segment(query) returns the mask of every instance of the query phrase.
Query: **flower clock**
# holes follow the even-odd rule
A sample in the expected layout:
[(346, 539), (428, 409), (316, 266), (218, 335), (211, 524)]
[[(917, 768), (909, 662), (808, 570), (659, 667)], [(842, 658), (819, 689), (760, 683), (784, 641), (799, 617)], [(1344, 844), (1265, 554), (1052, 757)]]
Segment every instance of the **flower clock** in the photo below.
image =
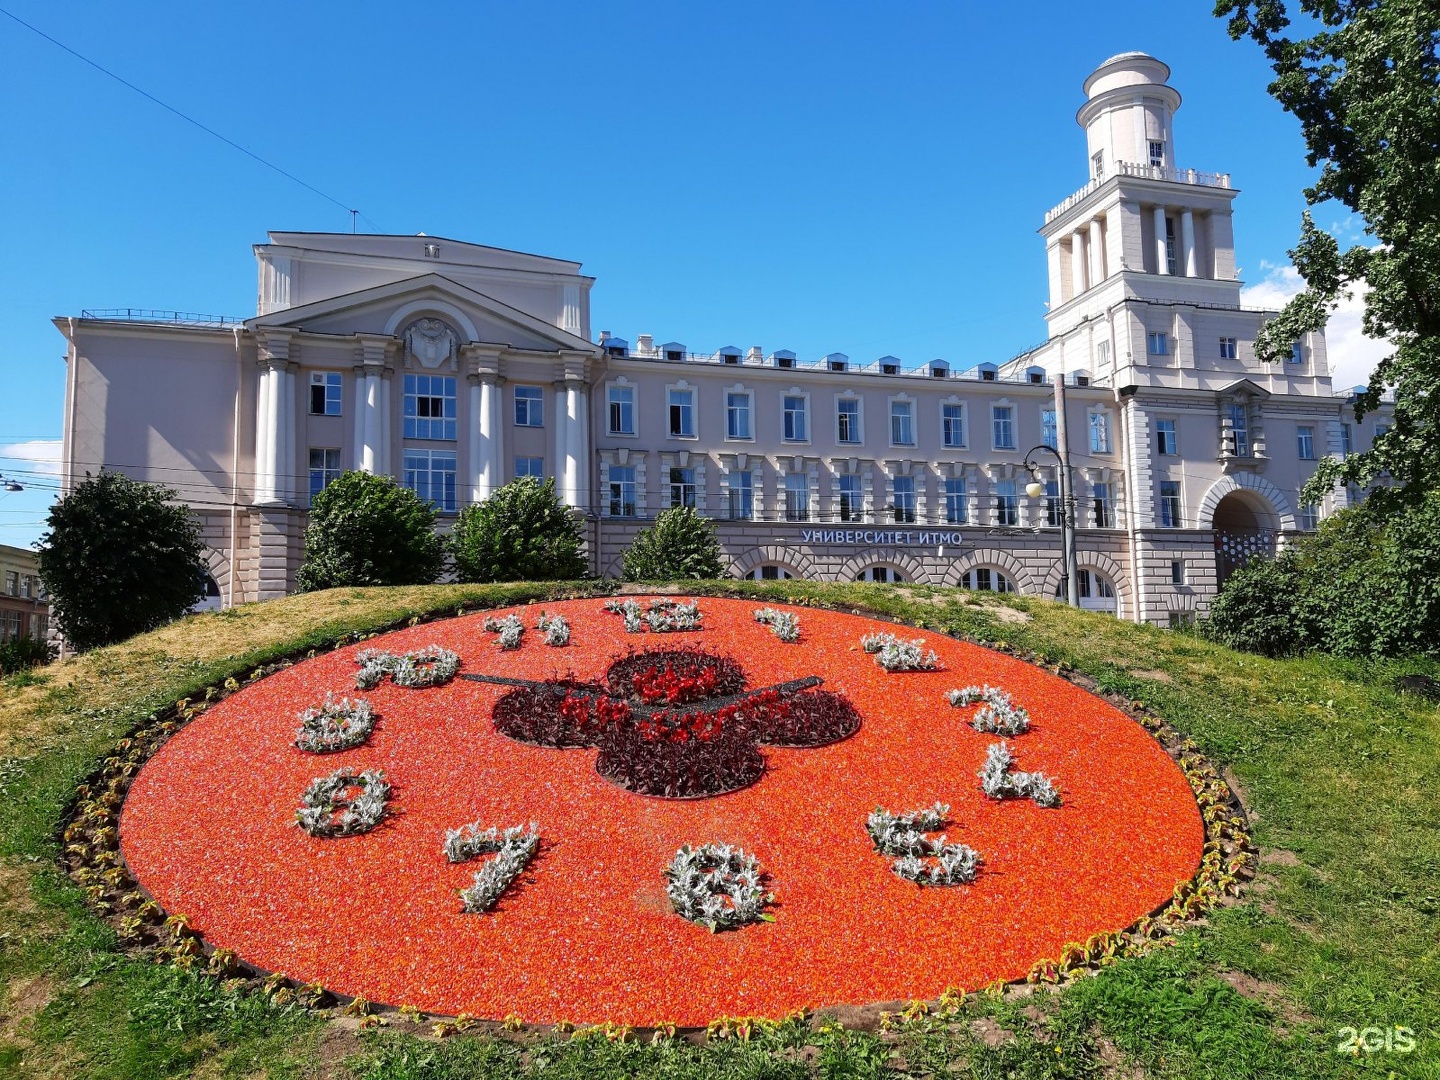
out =
[[(733, 600), (642, 597), (550, 603), (419, 625), (282, 668), (219, 701), (173, 735), (134, 777), (120, 814), (119, 847), (128, 868), (160, 908), (248, 964), (338, 993), (438, 1014), (601, 1023), (702, 1025), (718, 1015), (782, 1016), (798, 1008), (919, 998), (1021, 977), (1070, 946), (1127, 928), (1165, 906), (1201, 864), (1206, 829), (1185, 774), (1141, 725), (1109, 704), (1056, 676), (996, 651), (854, 615)], [(227, 791), (227, 829), (213, 828), (215, 791)]]

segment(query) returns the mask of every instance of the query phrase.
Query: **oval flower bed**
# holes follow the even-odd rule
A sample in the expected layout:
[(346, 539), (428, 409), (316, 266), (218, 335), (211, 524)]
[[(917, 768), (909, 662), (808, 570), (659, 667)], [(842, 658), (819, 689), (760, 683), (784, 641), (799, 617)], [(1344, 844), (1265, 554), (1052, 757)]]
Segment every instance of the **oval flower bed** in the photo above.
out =
[[(121, 850), (133, 874), (167, 912), (182, 915), (210, 943), (263, 968), (373, 1001), (443, 1013), (548, 1021), (703, 1024), (717, 1015), (783, 1015), (797, 1008), (936, 997), (944, 990), (1024, 977), (1034, 963), (1098, 932), (1121, 930), (1165, 903), (1201, 862), (1201, 816), (1183, 773), (1141, 726), (1107, 703), (1042, 670), (989, 650), (907, 628), (939, 657), (937, 670), (888, 673), (860, 648), (861, 637), (894, 628), (872, 619), (801, 608), (802, 644), (786, 644), (756, 621), (753, 601), (701, 598), (702, 628), (630, 640), (599, 598), (546, 605), (572, 628), (562, 651), (527, 633), (516, 650), (498, 650), (481, 614), (422, 625), (365, 642), (398, 655), (435, 644), (459, 654), (464, 672), (598, 691), (614, 663), (643, 647), (699, 651), (735, 662), (750, 690), (817, 678), (859, 716), (841, 740), (809, 746), (806, 715), (755, 746), (761, 770), (744, 789), (705, 799), (646, 799), (597, 773), (598, 742), (564, 718), (505, 735), (495, 706), (516, 687), (461, 679), (417, 691), (382, 682), (366, 695), (383, 720), (365, 744), (326, 755), (327, 768), (382, 771), (390, 786), (386, 820), (363, 836), (313, 837), (295, 825), (300, 797), (317, 774), (315, 757), (294, 747), (296, 716), (326, 694), (353, 687), (356, 647), (338, 650), (275, 673), (219, 702), (171, 738), (135, 777), (120, 817)], [(718, 935), (675, 914), (665, 873), (679, 850), (714, 843), (741, 848), (764, 868), (769, 920)], [(945, 803), (947, 840), (984, 856), (974, 880), (957, 888), (922, 887), (894, 873), (865, 828), (876, 807), (922, 807)], [(996, 735), (975, 730), (945, 692), (971, 684), (1002, 688), (1029, 712), (1029, 729), (1011, 738), (1019, 763), (1055, 782), (1061, 805), (987, 797), (978, 778)], [(486, 915), (465, 914), (458, 896), (475, 878), (475, 865), (448, 861), (441, 843), (457, 822), (541, 822), (544, 839), (534, 857)], [(626, 686), (682, 710), (691, 689), (673, 690), (662, 666)]]

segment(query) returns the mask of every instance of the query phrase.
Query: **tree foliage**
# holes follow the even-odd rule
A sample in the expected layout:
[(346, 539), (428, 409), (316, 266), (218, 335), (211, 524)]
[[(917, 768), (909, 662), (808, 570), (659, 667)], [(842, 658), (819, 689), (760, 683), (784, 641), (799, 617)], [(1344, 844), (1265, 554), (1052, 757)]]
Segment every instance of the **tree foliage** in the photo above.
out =
[(435, 532), (436, 511), (433, 506), (389, 477), (354, 471), (341, 474), (314, 497), (305, 538), (304, 556), (297, 580), (301, 592), (344, 586), (373, 586), (427, 584), (439, 578), (445, 553), (442, 540)]
[(1217, 0), (1215, 15), (1227, 17), (1232, 38), (1250, 37), (1262, 47), (1275, 73), (1269, 92), (1300, 121), (1310, 166), (1320, 166), (1320, 176), (1304, 193), (1310, 205), (1334, 201), (1362, 218), (1373, 242), (1344, 249), (1305, 212), (1299, 244), (1290, 254), (1306, 286), (1258, 336), (1256, 354), (1273, 361), (1282, 357), (1305, 332), (1321, 329), (1339, 301), (1356, 288), (1365, 288), (1364, 332), (1395, 344), (1394, 352), (1378, 365), (1356, 406), (1357, 418), (1377, 408), (1386, 389), (1394, 388), (1394, 425), (1369, 451), (1323, 462), (1303, 493), (1304, 502), (1317, 503), (1336, 482), (1368, 486), (1388, 474), (1394, 485), (1375, 489), (1376, 509), (1416, 503), (1440, 487), (1440, 167), (1440, 62), (1440, 7), (1432, 0), (1303, 0), (1293, 4), (1313, 34), (1290, 37), (1291, 22), (1283, 0)]
[(204, 597), (203, 545), (197, 520), (187, 507), (175, 504), (180, 496), (169, 488), (137, 482), (122, 474), (105, 472), (85, 480), (52, 507), (38, 551), (39, 575), (49, 597), (53, 615), (71, 645), (81, 651), (112, 643), (155, 628), (185, 613)]
[(568, 580), (584, 577), (589, 567), (583, 551), (582, 523), (557, 499), (554, 478), (521, 477), (497, 490), (488, 499), (461, 512), (448, 541), (460, 581), (469, 582)]
[(690, 508), (681, 506), (667, 509), (660, 513), (651, 527), (641, 530), (622, 557), (622, 576), (628, 581), (657, 581), (722, 578), (726, 574), (725, 562), (713, 523)]

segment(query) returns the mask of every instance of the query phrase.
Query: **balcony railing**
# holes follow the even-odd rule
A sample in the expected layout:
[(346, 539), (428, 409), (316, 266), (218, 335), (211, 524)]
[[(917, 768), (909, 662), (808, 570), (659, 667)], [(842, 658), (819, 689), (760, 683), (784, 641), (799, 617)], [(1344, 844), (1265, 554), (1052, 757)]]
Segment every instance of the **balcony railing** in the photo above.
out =
[(244, 323), (244, 318), (160, 309), (112, 308), (108, 309), (82, 309), (80, 317), (88, 320), (123, 321), (226, 328)]
[[(1215, 173), (1123, 161), (1115, 161), (1115, 175), (1164, 181), (1204, 187), (1230, 189), (1231, 178), (1229, 173)], [(1066, 212), (1102, 185), (1109, 176), (1103, 176), (1092, 180), (1053, 208), (1045, 216), (1046, 224)]]

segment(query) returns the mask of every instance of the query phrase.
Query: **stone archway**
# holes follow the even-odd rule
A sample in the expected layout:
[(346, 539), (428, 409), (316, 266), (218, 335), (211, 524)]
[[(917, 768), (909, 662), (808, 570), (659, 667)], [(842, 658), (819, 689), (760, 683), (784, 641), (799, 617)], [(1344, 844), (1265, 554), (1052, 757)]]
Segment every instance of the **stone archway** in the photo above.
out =
[(846, 560), (836, 574), (837, 581), (853, 581), (863, 571), (875, 565), (881, 565), (901, 571), (907, 583), (930, 584), (930, 577), (920, 560), (909, 554), (895, 549), (870, 548), (857, 553)]
[(807, 555), (791, 548), (775, 545), (756, 546), (734, 558), (731, 567), (732, 576), (743, 579), (752, 571), (766, 564), (778, 565), (791, 572), (794, 577), (811, 580), (817, 579), (814, 561)]
[[(1102, 552), (1078, 550), (1076, 554), (1077, 570), (1090, 570), (1092, 575), (1097, 574), (1108, 581), (1115, 594), (1115, 615), (1119, 618), (1126, 618), (1128, 612), (1133, 610), (1129, 577), (1124, 568), (1114, 559)], [(1053, 598), (1060, 589), (1064, 558), (1055, 560), (1043, 585), (1042, 595)]]
[(949, 567), (944, 578), (944, 585), (959, 585), (966, 571), (981, 567), (990, 567), (1000, 570), (1013, 584), (1017, 593), (1027, 595), (1035, 595), (1036, 589), (1033, 578), (1021, 563), (1008, 552), (997, 548), (980, 548), (969, 552)]
[(1264, 478), (1250, 472), (1240, 472), (1223, 478), (1212, 485), (1202, 500), (1199, 509), (1199, 526), (1212, 530), (1216, 552), (1217, 585), (1222, 585), (1228, 576), (1253, 557), (1273, 557), (1278, 548), (1282, 532), (1295, 529), (1295, 521), (1289, 501), (1281, 491)]

